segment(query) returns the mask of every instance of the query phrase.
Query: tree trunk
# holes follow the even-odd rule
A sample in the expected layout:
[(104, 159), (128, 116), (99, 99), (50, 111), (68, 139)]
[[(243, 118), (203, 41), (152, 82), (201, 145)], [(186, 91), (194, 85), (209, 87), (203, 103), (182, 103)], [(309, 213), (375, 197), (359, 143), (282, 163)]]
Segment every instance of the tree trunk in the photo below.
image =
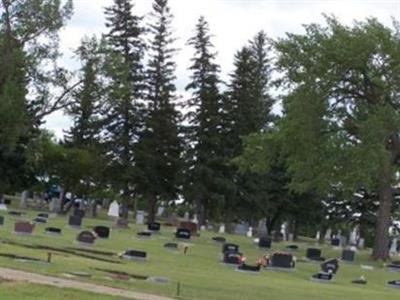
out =
[(377, 215), (377, 220), (376, 225), (373, 252), (372, 257), (376, 260), (381, 260), (385, 261), (389, 259), (389, 230), (391, 219), (391, 212), (393, 200), (393, 194), (392, 190), (390, 177), (387, 173), (383, 175), (382, 180), (379, 192), (379, 207)]
[(20, 206), (22, 208), (27, 208), (28, 192), (27, 190), (24, 190), (21, 195)]
[(149, 206), (148, 207), (148, 217), (147, 221), (148, 223), (152, 223), (155, 222), (156, 216), (157, 204), (157, 200), (155, 195), (149, 195), (148, 200), (149, 198), (148, 202)]
[(91, 213), (93, 218), (96, 218), (97, 216), (97, 200), (92, 200), (91, 203)]
[(199, 198), (197, 198), (195, 203), (196, 207), (196, 215), (197, 213), (199, 223), (197, 224), (200, 226), (205, 225), (205, 210), (204, 206)]

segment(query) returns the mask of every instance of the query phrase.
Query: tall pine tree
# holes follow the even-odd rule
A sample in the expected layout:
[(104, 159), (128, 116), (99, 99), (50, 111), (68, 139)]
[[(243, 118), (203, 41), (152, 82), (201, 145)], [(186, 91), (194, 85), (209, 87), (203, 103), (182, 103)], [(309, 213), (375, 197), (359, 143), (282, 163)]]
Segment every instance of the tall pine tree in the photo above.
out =
[(223, 200), (221, 192), (222, 169), (221, 168), (221, 122), (221, 96), (218, 89), (219, 79), (218, 75), (219, 69), (218, 65), (214, 62), (216, 55), (212, 49), (211, 37), (208, 24), (202, 16), (196, 26), (196, 34), (189, 41), (189, 45), (194, 47), (195, 52), (190, 69), (192, 71), (191, 80), (186, 89), (192, 92), (192, 97), (189, 101), (190, 111), (188, 114), (188, 149), (186, 150), (188, 157), (186, 175), (186, 198), (194, 202), (199, 219), (200, 224), (204, 224), (207, 218), (216, 216)]
[(128, 217), (128, 205), (132, 204), (135, 190), (134, 182), (135, 174), (134, 160), (135, 156), (135, 149), (138, 139), (138, 135), (143, 126), (141, 102), (143, 100), (145, 87), (144, 80), (143, 60), (145, 48), (143, 33), (145, 31), (141, 24), (142, 18), (132, 13), (133, 7), (130, 0), (114, 0), (114, 4), (106, 9), (106, 25), (109, 31), (106, 37), (111, 49), (107, 70), (110, 81), (108, 93), (107, 121), (106, 134), (108, 142), (111, 163), (109, 173), (112, 174), (111, 180), (116, 191), (120, 192), (123, 203), (123, 216)]
[(181, 144), (178, 133), (179, 114), (174, 105), (175, 95), (175, 64), (173, 59), (176, 51), (172, 46), (174, 39), (171, 32), (171, 22), (173, 17), (170, 11), (167, 0), (154, 0), (151, 16), (152, 21), (149, 26), (151, 37), (149, 49), (149, 60), (147, 72), (148, 102), (148, 110), (146, 116), (145, 131), (140, 135), (136, 160), (139, 175), (138, 182), (138, 189), (148, 201), (148, 222), (154, 222), (157, 204), (160, 201), (169, 201), (177, 198), (181, 166), (180, 158), (181, 152)]

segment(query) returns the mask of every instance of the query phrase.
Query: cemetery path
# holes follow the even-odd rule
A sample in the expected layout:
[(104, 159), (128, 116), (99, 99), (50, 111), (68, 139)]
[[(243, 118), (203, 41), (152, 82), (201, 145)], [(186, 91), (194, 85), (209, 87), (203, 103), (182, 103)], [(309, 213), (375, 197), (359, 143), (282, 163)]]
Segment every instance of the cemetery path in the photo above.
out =
[(122, 297), (130, 299), (143, 300), (174, 300), (171, 298), (148, 294), (110, 287), (72, 280), (55, 277), (46, 276), (38, 274), (22, 271), (15, 270), (6, 268), (0, 268), (0, 278), (13, 281), (22, 281), (34, 284), (45, 285), (51, 286), (59, 288), (69, 288), (81, 290), (95, 293), (108, 295)]

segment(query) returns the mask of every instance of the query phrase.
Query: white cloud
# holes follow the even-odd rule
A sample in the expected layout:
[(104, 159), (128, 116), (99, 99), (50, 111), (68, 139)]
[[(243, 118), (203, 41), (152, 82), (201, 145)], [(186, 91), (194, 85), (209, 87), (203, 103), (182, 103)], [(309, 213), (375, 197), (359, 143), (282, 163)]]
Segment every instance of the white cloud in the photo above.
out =
[[(177, 72), (178, 78), (177, 85), (179, 90), (183, 90), (189, 75), (187, 69), (190, 64), (191, 50), (186, 44), (187, 40), (193, 35), (194, 27), (200, 15), (204, 15), (209, 22), (211, 31), (214, 36), (213, 42), (218, 52), (218, 62), (221, 66), (223, 78), (227, 79), (227, 75), (232, 69), (232, 61), (235, 52), (260, 30), (266, 31), (268, 35), (274, 38), (283, 36), (287, 32), (301, 32), (303, 24), (315, 22), (319, 23), (323, 22), (323, 13), (336, 15), (342, 23), (350, 24), (355, 20), (362, 20), (368, 17), (375, 17), (385, 24), (391, 25), (391, 17), (400, 18), (400, 1), (396, 0), (259, 0), (170, 0), (170, 6), (175, 17), (174, 25), (178, 39), (177, 47), (181, 49), (176, 59), (178, 65)], [(77, 47), (84, 35), (100, 34), (105, 31), (103, 9), (111, 4), (113, 0), (75, 0), (75, 13), (67, 28), (61, 32), (61, 45), (65, 55), (64, 64), (71, 68), (76, 68), (77, 64), (71, 60), (72, 54), (71, 50)], [(68, 118), (60, 114), (48, 118), (47, 127), (56, 130), (57, 134), (61, 134), (60, 126), (65, 126), (66, 130), (69, 123)], [(135, 14), (144, 15), (151, 10), (152, 0), (132, 0), (135, 4)]]

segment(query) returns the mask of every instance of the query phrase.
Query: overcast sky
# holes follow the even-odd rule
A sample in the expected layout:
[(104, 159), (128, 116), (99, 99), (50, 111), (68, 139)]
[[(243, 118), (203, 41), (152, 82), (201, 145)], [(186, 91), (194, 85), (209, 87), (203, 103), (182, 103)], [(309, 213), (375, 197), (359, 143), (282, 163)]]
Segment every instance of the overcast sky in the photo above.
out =
[[(204, 15), (210, 25), (211, 32), (214, 36), (213, 41), (218, 53), (218, 62), (221, 66), (223, 79), (231, 72), (234, 53), (259, 31), (264, 30), (269, 36), (274, 38), (284, 36), (286, 32), (302, 33), (302, 25), (314, 22), (323, 23), (323, 13), (336, 15), (342, 23), (350, 24), (355, 20), (362, 20), (369, 17), (374, 17), (385, 24), (390, 25), (393, 16), (400, 21), (400, 0), (258, 0), (170, 0), (170, 6), (174, 15), (174, 23), (175, 35), (178, 39), (175, 45), (181, 50), (176, 57), (178, 78), (177, 82), (178, 92), (182, 93), (189, 76), (187, 69), (190, 64), (191, 50), (185, 43), (193, 34), (194, 27), (200, 15)], [(113, 0), (74, 0), (75, 14), (61, 34), (61, 48), (65, 54), (62, 63), (69, 69), (76, 69), (79, 65), (72, 58), (72, 50), (78, 47), (83, 36), (95, 34), (99, 36), (105, 32), (103, 9), (111, 4)], [(53, 131), (60, 138), (63, 131), (69, 128), (70, 120), (60, 112), (49, 117), (45, 126)], [(135, 4), (134, 13), (140, 15), (146, 15), (151, 9), (152, 0), (131, 0)]]

